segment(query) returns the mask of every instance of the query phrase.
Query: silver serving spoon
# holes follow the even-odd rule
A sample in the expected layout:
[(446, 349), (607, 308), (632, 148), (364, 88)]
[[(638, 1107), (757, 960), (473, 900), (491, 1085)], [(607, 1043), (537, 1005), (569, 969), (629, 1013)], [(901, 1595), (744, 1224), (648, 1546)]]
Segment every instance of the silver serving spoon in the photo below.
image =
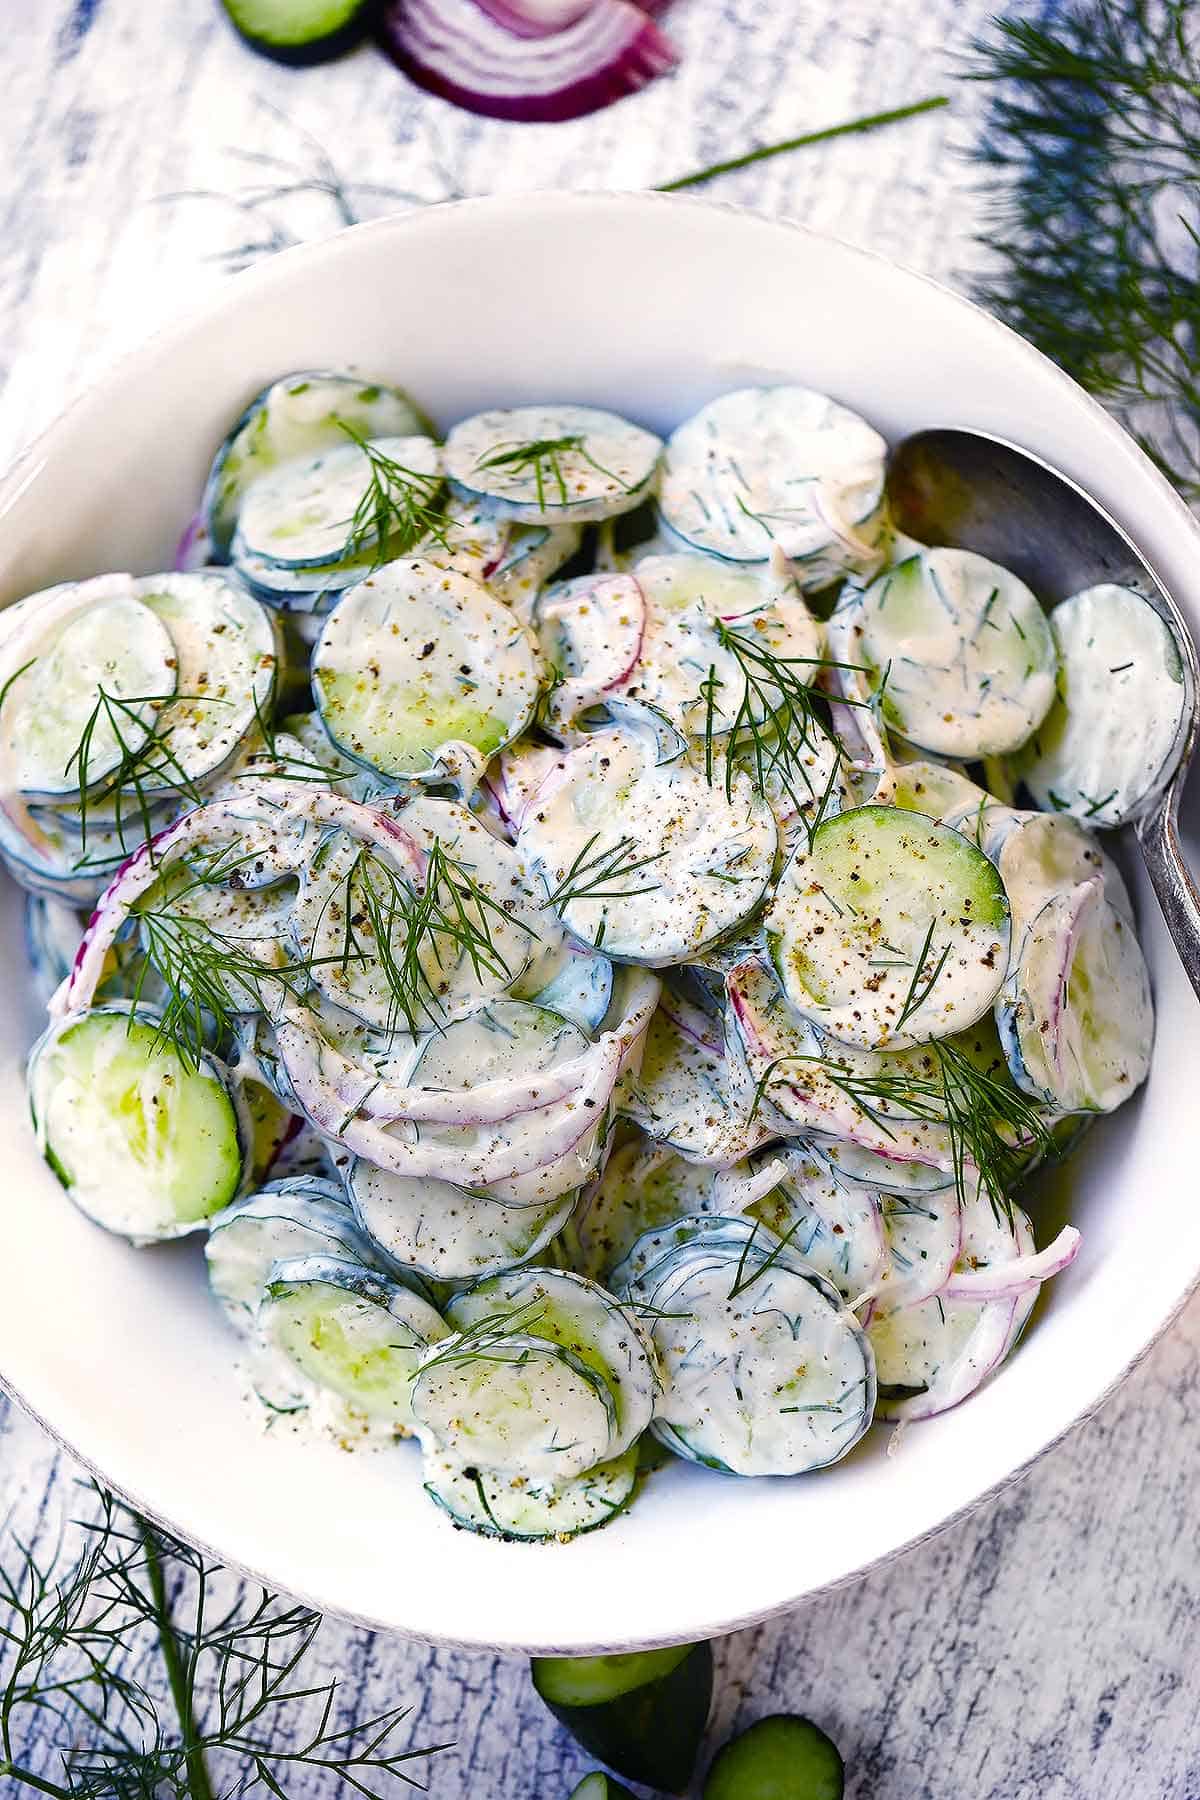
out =
[(1194, 990), (1200, 998), (1200, 892), (1184, 860), (1178, 834), (1179, 803), (1196, 740), (1200, 675), (1195, 644), (1178, 606), (1124, 531), (1082, 489), (1035, 455), (1001, 439), (963, 429), (935, 428), (912, 434), (894, 447), (886, 479), (892, 515), (900, 531), (926, 545), (967, 549), (989, 557), (1020, 576), (1048, 610), (1072, 594), (1101, 581), (1129, 586), (1154, 605), (1177, 639), (1187, 685), (1190, 720), (1171, 779), (1129, 820), (1171, 935)]

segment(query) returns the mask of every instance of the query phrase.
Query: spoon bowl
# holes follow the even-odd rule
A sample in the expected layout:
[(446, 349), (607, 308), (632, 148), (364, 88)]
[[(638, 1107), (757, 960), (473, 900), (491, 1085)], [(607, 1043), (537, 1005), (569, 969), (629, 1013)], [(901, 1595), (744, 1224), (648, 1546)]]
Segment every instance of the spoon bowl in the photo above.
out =
[(930, 428), (908, 435), (895, 446), (888, 462), (887, 489), (892, 518), (901, 532), (925, 545), (968, 550), (987, 557), (1021, 577), (1048, 612), (1071, 595), (1103, 582), (1133, 589), (1161, 615), (1176, 643), (1184, 673), (1188, 720), (1166, 778), (1129, 820), (1178, 954), (1200, 999), (1200, 893), (1183, 857), (1178, 830), (1179, 805), (1197, 738), (1200, 665), (1191, 631), (1170, 592), (1131, 539), (1096, 500), (1043, 459), (1004, 439), (961, 428)]

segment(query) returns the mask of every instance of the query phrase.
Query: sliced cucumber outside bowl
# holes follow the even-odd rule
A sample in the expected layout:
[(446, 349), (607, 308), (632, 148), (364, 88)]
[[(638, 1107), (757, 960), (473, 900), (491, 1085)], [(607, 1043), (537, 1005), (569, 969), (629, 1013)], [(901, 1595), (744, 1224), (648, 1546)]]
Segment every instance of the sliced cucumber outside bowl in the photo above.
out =
[(276, 61), (296, 66), (316, 64), (343, 54), (365, 36), (374, 0), (222, 0), (222, 4), (237, 33), (256, 51)]

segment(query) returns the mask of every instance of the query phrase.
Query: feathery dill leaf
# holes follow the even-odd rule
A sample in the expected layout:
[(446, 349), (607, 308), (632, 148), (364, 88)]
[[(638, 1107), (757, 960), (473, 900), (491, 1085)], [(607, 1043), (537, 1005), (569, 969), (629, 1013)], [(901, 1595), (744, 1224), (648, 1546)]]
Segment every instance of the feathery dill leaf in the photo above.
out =
[(368, 462), (368, 484), (351, 518), (344, 560), (349, 560), (373, 548), (377, 567), (388, 560), (409, 555), (417, 546), (430, 540), (443, 549), (448, 549), (449, 522), (442, 507), (435, 503), (442, 485), (440, 476), (413, 471), (385, 453), (355, 426), (339, 418), (340, 429), (360, 448)]
[(586, 448), (585, 438), (577, 433), (558, 437), (503, 443), (476, 461), (476, 468), (481, 471), (499, 470), (514, 476), (532, 473), (538, 508), (545, 509), (547, 486), (552, 484), (556, 497), (555, 504), (566, 505), (570, 498), (568, 477), (562, 461), (564, 455), (573, 455), (628, 493), (633, 490), (613, 472), (599, 463)]
[(576, 900), (604, 901), (634, 897), (656, 891), (661, 884), (649, 883), (631, 888), (609, 888), (607, 883), (632, 879), (640, 870), (664, 859), (665, 851), (638, 858), (631, 854), (637, 847), (634, 839), (625, 833), (610, 846), (592, 854), (601, 834), (595, 832), (582, 848), (561, 880), (547, 896), (548, 906), (561, 908)]
[[(394, 1793), (396, 1781), (424, 1789), (408, 1765), (443, 1748), (400, 1749), (395, 1737), (409, 1710), (400, 1706), (342, 1729), (333, 1726), (336, 1682), (314, 1683), (303, 1671), (321, 1626), (320, 1614), (265, 1591), (236, 1584), (202, 1554), (159, 1530), (99, 1488), (94, 1516), (74, 1522), (84, 1535), (72, 1554), (62, 1541), (47, 1559), (13, 1536), (0, 1557), (0, 1768), (5, 1791), (39, 1793), (61, 1800), (228, 1800), (257, 1793), (287, 1800), (290, 1779), (323, 1771), (330, 1796), (343, 1792), (383, 1800)], [(18, 1744), (36, 1738), (54, 1745), (59, 1760), (53, 1772), (17, 1762)]]
[(977, 285), (978, 296), (1114, 410), (1187, 499), (1200, 501), (1200, 46), (1189, 0), (1071, 0), (1032, 17), (1001, 17), (974, 46), (964, 74), (992, 88), (977, 160), (989, 174), (987, 226), (980, 239), (992, 256), (993, 272)]

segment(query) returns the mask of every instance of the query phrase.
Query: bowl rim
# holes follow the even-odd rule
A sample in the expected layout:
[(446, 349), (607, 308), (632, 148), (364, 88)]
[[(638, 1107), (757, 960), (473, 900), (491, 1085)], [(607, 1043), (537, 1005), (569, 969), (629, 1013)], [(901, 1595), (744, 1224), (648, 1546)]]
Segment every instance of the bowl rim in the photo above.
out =
[[(221, 282), (213, 292), (173, 312), (147, 335), (102, 366), (56, 416), (15, 457), (0, 480), (0, 532), (12, 507), (39, 475), (79, 411), (99, 393), (137, 378), (140, 366), (189, 336), (196, 326), (235, 311), (249, 291), (289, 285), (294, 272), (323, 259), (337, 259), (345, 242), (415, 230), (431, 215), (494, 214), (537, 207), (550, 219), (557, 210), (580, 214), (590, 206), (630, 205), (677, 212), (687, 209), (752, 221), (898, 274), (973, 314), (987, 331), (1005, 340), (1011, 352), (1038, 366), (1078, 406), (1080, 401), (1159, 489), (1175, 516), (1177, 529), (1191, 537), (1200, 553), (1200, 523), (1162, 472), (1114, 415), (1036, 346), (965, 293), (894, 258), (764, 209), (699, 195), (645, 189), (537, 189), (436, 202), (344, 227), (325, 237), (276, 252)], [(703, 1634), (715, 1639), (754, 1626), (841, 1590), (949, 1530), (1020, 1481), (1037, 1462), (1092, 1419), (1172, 1327), (1200, 1286), (1199, 1266), (1191, 1272), (1167, 1314), (1086, 1406), (1023, 1460), (934, 1523), (847, 1571), (746, 1613), (713, 1621)], [(501, 1642), (421, 1631), (384, 1616), (347, 1609), (300, 1586), (283, 1587), (270, 1576), (172, 1522), (169, 1517), (99, 1467), (34, 1407), (0, 1368), (0, 1388), (99, 1483), (154, 1524), (189, 1543), (241, 1577), (290, 1596), (323, 1615), (410, 1641), (512, 1657), (565, 1654), (558, 1645), (511, 1637)], [(689, 1642), (697, 1634), (669, 1632), (571, 1646), (570, 1655), (612, 1654)], [(960, 421), (952, 415), (937, 422), (951, 428)]]

